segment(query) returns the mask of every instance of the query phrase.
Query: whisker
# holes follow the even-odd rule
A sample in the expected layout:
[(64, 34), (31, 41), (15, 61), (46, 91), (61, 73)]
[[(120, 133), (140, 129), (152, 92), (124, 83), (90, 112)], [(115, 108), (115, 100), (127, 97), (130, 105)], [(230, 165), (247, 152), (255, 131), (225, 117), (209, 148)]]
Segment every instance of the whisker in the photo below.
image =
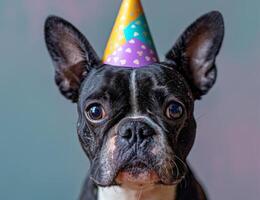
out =
[(176, 178), (177, 180), (178, 178), (180, 173), (179, 170), (178, 166), (174, 160), (173, 162), (175, 166), (177, 171)]
[(140, 200), (142, 195), (143, 190), (142, 188), (140, 192), (139, 192), (137, 200)]
[(178, 159), (180, 161), (184, 168), (185, 172), (187, 172), (188, 168), (185, 162), (180, 158), (176, 155), (173, 156)]
[(182, 165), (183, 169), (183, 173), (182, 177), (179, 178), (184, 179), (184, 180), (181, 181), (181, 187), (183, 183), (184, 184), (184, 188), (186, 188), (188, 184), (187, 181), (186, 177), (185, 179), (184, 176), (185, 177), (188, 170), (187, 164), (180, 158), (176, 155), (174, 157), (178, 160), (179, 160)]

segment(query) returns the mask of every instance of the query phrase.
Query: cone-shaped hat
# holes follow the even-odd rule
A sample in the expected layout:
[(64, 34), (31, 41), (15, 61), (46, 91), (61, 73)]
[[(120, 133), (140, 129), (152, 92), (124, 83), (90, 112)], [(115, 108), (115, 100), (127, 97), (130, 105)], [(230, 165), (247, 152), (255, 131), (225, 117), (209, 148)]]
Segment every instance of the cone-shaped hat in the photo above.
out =
[(131, 67), (136, 68), (145, 66), (159, 61), (157, 54), (150, 32), (143, 10), (140, 0), (123, 0), (121, 6), (119, 13), (112, 31), (111, 35), (104, 53), (103, 62), (105, 64), (116, 65), (114, 66)]

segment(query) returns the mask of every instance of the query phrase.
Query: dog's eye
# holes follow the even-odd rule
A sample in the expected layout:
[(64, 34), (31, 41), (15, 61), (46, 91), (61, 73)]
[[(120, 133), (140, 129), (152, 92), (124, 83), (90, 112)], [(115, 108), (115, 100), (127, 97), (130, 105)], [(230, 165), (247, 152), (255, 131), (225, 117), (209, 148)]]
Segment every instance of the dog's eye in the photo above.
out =
[(170, 119), (178, 119), (182, 117), (184, 112), (183, 106), (180, 103), (176, 102), (171, 102), (167, 108), (166, 112), (166, 116)]
[(97, 121), (103, 119), (105, 116), (105, 112), (103, 107), (101, 106), (103, 105), (97, 104), (93, 104), (89, 106), (88, 107), (86, 110), (86, 115), (89, 120), (93, 121)]

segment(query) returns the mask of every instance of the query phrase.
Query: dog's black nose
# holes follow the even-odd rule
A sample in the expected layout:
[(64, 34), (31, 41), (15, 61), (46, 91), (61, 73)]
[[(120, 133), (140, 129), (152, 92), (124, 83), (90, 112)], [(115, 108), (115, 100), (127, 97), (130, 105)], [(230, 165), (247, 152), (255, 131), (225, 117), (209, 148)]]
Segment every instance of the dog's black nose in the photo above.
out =
[(136, 142), (141, 144), (142, 143), (146, 140), (150, 138), (155, 134), (155, 131), (149, 125), (144, 122), (131, 120), (132, 121), (127, 121), (123, 123), (120, 124), (118, 128), (118, 133), (122, 138), (130, 143), (136, 143)]

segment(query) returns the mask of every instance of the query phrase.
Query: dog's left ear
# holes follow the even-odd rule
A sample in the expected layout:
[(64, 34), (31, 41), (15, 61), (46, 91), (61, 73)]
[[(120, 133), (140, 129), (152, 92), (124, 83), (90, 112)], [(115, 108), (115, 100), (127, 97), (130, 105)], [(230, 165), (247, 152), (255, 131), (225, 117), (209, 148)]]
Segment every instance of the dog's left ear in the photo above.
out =
[(192, 89), (195, 99), (200, 99), (202, 95), (206, 94), (215, 83), (217, 74), (217, 70), (215, 64), (215, 59), (218, 54), (221, 47), (224, 35), (224, 23), (222, 15), (217, 11), (213, 11), (206, 14), (201, 17), (188, 27), (177, 41), (175, 45), (166, 55), (166, 62), (170, 63), (175, 63), (179, 69), (188, 81), (190, 86)]
[(82, 82), (86, 76), (89, 71), (100, 64), (100, 60), (96, 53), (82, 33), (76, 29), (73, 25), (63, 19), (55, 16), (51, 16), (46, 19), (45, 25), (45, 41), (49, 52), (54, 64), (55, 68), (55, 80), (58, 87), (60, 91), (65, 97), (73, 102), (78, 102), (79, 90)]

